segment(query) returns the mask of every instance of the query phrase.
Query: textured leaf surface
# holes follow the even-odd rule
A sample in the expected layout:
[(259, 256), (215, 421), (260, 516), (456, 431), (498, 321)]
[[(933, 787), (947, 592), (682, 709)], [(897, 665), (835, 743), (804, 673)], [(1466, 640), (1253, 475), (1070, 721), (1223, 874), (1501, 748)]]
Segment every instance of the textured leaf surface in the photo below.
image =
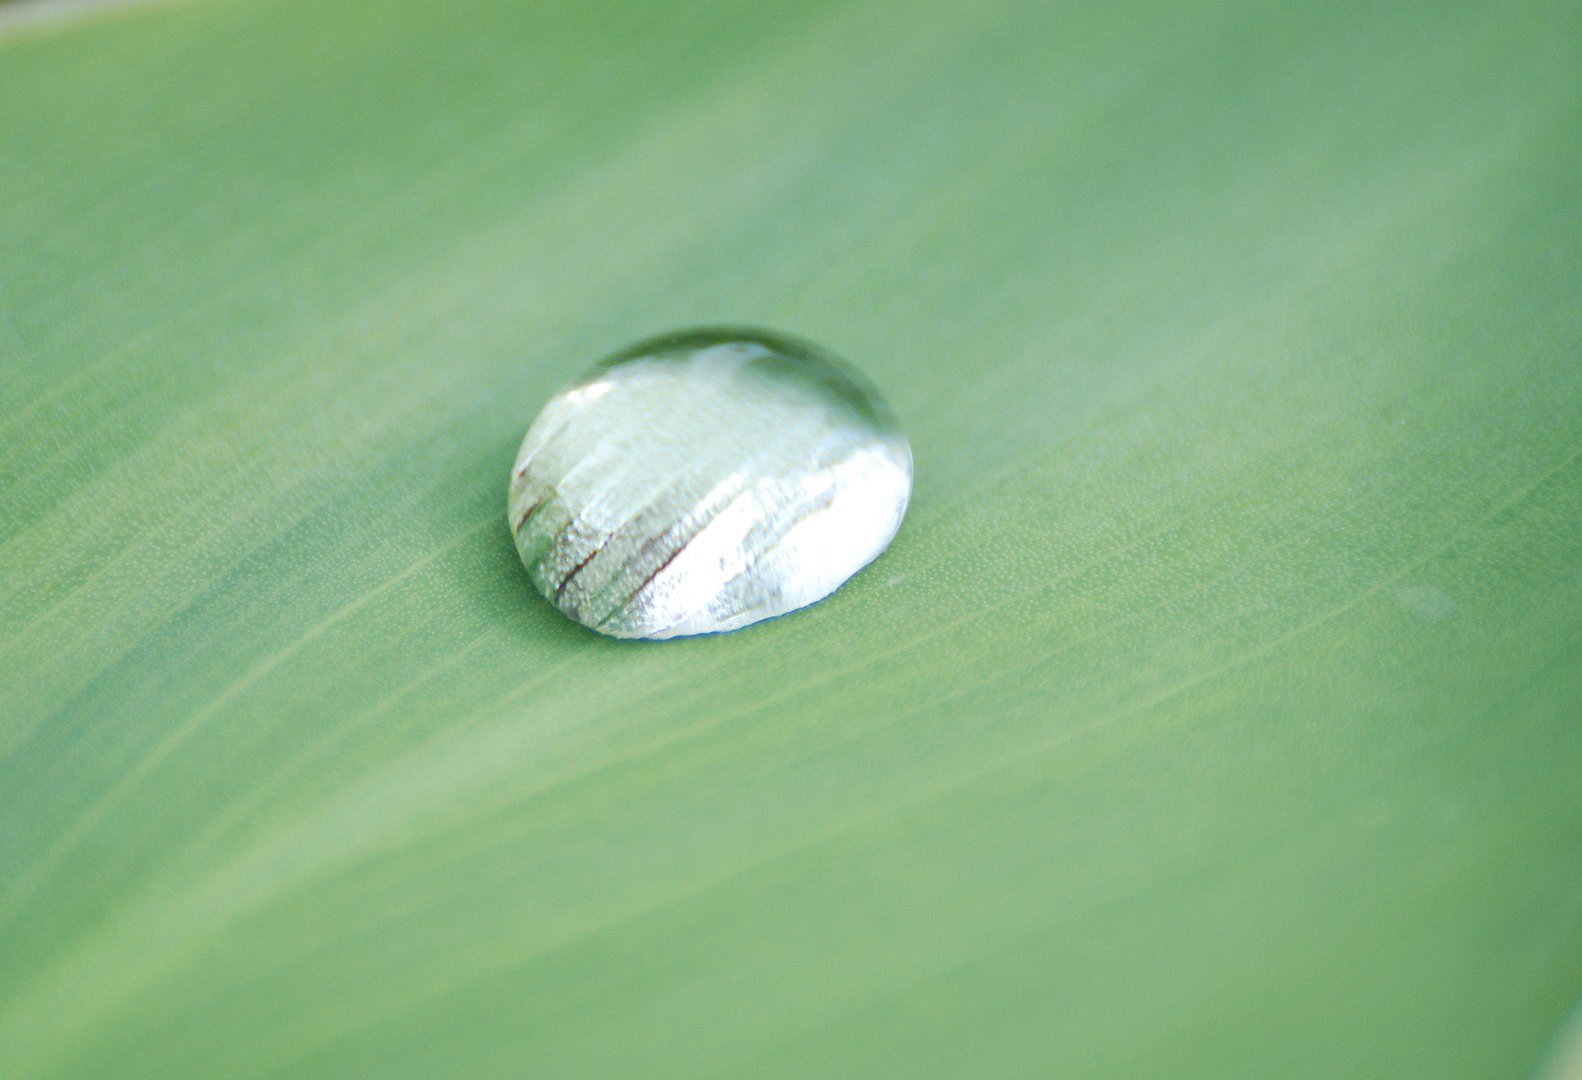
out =
[[(590, 3), (214, 0), (28, 26), (0, 41), (0, 1063), (5, 1075), (1243, 1075), (1514, 1076), (1535, 1066), (1582, 984), (1582, 15), (1573, 3), (1402, 4)], [(824, 605), (732, 636), (649, 645), (601, 640), (559, 616), (528, 585), (502, 519), (506, 470), (528, 420), (559, 383), (646, 333), (723, 320), (802, 333), (855, 360), (885, 391), (910, 431), (919, 469), (912, 513), (893, 550)]]

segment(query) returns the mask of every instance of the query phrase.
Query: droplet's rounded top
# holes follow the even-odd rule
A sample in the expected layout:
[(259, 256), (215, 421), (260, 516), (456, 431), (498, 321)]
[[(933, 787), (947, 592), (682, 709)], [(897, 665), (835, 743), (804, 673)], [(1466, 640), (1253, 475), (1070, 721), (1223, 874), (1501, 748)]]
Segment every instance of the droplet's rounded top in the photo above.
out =
[(884, 402), (860, 376), (815, 345), (759, 329), (726, 327), (687, 330), (645, 340), (596, 365), (586, 377), (556, 395), (533, 422), (518, 454), (509, 489), (508, 520), (520, 555), (538, 589), (567, 615), (602, 633), (626, 638), (661, 638), (732, 630), (791, 611), (826, 597), (887, 547), (901, 523), (912, 487), (911, 448)]

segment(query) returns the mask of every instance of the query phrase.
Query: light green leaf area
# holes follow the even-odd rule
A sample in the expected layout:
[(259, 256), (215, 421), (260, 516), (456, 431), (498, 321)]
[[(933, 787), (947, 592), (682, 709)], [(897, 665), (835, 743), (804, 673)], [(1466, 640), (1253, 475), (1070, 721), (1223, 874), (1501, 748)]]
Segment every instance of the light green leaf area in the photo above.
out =
[[(200, 0), (17, 26), (0, 45), (0, 1075), (30, 1076), (1509, 1077), (1535, 1069), (1582, 989), (1582, 11), (1573, 2), (1069, 4), (1043, 0), (600, 3)], [(914, 441), (918, 484), (894, 548), (824, 604), (736, 634), (648, 644), (601, 639), (556, 614), (521, 571), (504, 520), (507, 471), (522, 431), (554, 388), (637, 337), (706, 321), (760, 324), (808, 337), (849, 358), (886, 392)]]

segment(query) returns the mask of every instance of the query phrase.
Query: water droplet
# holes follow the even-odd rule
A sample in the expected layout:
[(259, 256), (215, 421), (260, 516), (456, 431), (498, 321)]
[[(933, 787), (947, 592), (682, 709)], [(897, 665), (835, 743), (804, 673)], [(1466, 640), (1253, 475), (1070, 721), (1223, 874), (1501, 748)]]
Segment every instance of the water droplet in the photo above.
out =
[(550, 401), (531, 425), (518, 454), (509, 490), (508, 517), (520, 555), (538, 589), (565, 614), (604, 634), (629, 638), (661, 638), (732, 630), (809, 605), (827, 596), (885, 549), (898, 529), (911, 492), (912, 466), (909, 445), (884, 403), (857, 375), (817, 347), (787, 336), (753, 329), (711, 328), (678, 332), (639, 343), (606, 360)]

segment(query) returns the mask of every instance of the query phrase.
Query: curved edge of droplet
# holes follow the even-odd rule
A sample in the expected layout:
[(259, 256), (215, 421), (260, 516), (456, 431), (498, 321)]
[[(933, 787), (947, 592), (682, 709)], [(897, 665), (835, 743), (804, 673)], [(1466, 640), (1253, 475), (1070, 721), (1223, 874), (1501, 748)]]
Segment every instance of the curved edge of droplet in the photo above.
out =
[(893, 409), (874, 383), (840, 354), (802, 336), (751, 324), (722, 323), (718, 324), (698, 324), (644, 338), (602, 359), (588, 371), (561, 388), (560, 393), (596, 379), (609, 368), (646, 357), (683, 352), (711, 342), (717, 344), (720, 339), (730, 338), (762, 345), (770, 352), (784, 358), (803, 353), (825, 365), (845, 383), (841, 390), (848, 391), (851, 401), (869, 406), (870, 419), (888, 432), (899, 434), (899, 426)]

